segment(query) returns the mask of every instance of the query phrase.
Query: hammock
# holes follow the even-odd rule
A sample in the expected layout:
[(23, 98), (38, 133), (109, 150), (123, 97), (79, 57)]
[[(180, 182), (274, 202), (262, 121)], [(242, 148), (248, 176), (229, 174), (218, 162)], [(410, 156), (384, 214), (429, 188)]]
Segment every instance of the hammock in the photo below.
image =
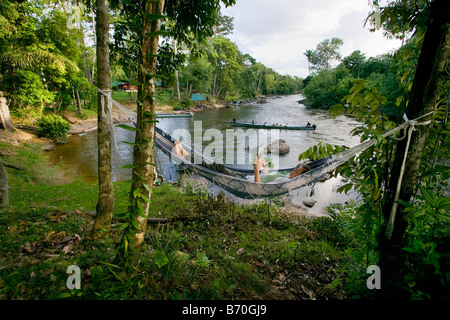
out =
[[(374, 145), (377, 143), (377, 139), (372, 139), (337, 154), (308, 163), (312, 170), (305, 173), (290, 180), (277, 183), (259, 183), (245, 179), (238, 175), (253, 173), (253, 170), (243, 170), (226, 167), (227, 173), (222, 173), (199, 164), (195, 164), (188, 160), (179, 158), (173, 151), (173, 141), (169, 135), (158, 128), (156, 128), (155, 144), (165, 153), (173, 159), (176, 158), (176, 162), (181, 163), (181, 169), (188, 169), (198, 174), (227, 191), (234, 195), (244, 199), (264, 198), (282, 195), (305, 186), (313, 184), (326, 174), (332, 171), (349, 160), (357, 154)], [(405, 123), (400, 126), (384, 134), (383, 138), (394, 134), (406, 127), (409, 123)], [(289, 172), (294, 168), (278, 171)], [(184, 146), (188, 152), (192, 152), (189, 147)]]
[[(245, 174), (253, 174), (253, 170), (239, 169), (224, 167), (221, 171), (215, 170), (213, 160), (209, 159), (187, 146), (182, 145), (189, 153), (202, 158), (202, 165), (194, 163), (189, 160), (180, 158), (172, 151), (174, 146), (174, 141), (172, 137), (159, 128), (155, 127), (155, 143), (157, 147), (177, 163), (179, 163), (182, 170), (189, 170), (198, 174), (232, 194), (241, 198), (246, 199), (264, 198), (282, 195), (305, 186), (314, 184), (318, 180), (326, 174), (331, 172), (335, 169), (349, 160), (357, 154), (376, 144), (378, 139), (370, 139), (356, 146), (334, 155), (308, 163), (312, 170), (287, 181), (271, 183), (259, 183), (245, 179)], [(136, 113), (121, 105), (117, 102), (111, 99), (114, 105), (120, 109), (123, 113), (127, 114), (132, 122), (136, 120)], [(409, 126), (412, 122), (408, 121), (382, 135), (383, 138), (393, 135)], [(288, 172), (295, 168), (288, 168), (290, 169), (277, 170), (283, 172)]]

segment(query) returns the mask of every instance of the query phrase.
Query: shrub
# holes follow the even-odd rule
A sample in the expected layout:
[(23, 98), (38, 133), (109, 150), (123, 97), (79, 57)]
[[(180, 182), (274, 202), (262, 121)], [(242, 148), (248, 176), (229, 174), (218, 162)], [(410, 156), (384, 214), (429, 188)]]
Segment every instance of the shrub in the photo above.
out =
[(40, 76), (32, 71), (22, 70), (18, 70), (13, 76), (5, 77), (5, 81), (0, 84), (0, 86), (5, 93), (10, 103), (11, 110), (19, 116), (24, 123), (33, 123), (35, 119), (40, 117), (45, 104), (53, 102), (55, 94), (47, 90), (44, 85)]
[(47, 138), (52, 139), (58, 143), (67, 143), (68, 141), (67, 133), (70, 129), (70, 124), (60, 116), (52, 114), (48, 115), (43, 115), (38, 122), (38, 130), (40, 135)]

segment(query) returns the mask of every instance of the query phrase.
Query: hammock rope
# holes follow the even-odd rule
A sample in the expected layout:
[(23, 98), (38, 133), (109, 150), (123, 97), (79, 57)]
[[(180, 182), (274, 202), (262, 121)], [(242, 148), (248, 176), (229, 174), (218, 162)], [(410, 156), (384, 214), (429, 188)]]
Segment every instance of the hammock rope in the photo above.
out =
[[(415, 126), (420, 125), (429, 125), (431, 122), (431, 120), (418, 123), (417, 120), (428, 116), (434, 113), (430, 112), (417, 118), (414, 120), (408, 120), (405, 113), (404, 117), (406, 121), (409, 125), (407, 129), (407, 142), (400, 172), (397, 184), (396, 193), (395, 193), (393, 206), (392, 206), (388, 223), (386, 229), (385, 234), (388, 239), (391, 239), (393, 233), (398, 202), (403, 179), (404, 172), (405, 170), (407, 157), (409, 150), (412, 134), (416, 130)], [(406, 136), (406, 132), (404, 136), (398, 140), (404, 139)]]

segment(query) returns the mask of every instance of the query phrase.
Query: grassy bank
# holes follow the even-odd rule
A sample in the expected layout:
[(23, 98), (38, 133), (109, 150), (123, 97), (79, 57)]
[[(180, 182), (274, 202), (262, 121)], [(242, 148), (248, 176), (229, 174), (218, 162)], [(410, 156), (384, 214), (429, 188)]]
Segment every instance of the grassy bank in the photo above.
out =
[[(149, 224), (145, 243), (140, 256), (140, 262), (133, 273), (127, 274), (112, 264), (121, 234), (119, 229), (113, 228), (106, 240), (100, 241), (88, 240), (94, 218), (88, 213), (94, 212), (98, 194), (96, 184), (78, 180), (61, 183), (61, 170), (48, 164), (38, 145), (24, 144), (15, 147), (1, 142), (1, 161), (21, 165), (25, 170), (7, 169), (10, 185), (10, 205), (0, 211), (0, 298), (5, 299), (264, 299), (342, 299), (350, 296), (342, 284), (349, 279), (348, 269), (355, 264), (351, 256), (351, 241), (329, 218), (309, 219), (285, 214), (279, 207), (262, 205), (236, 206), (222, 197), (215, 198), (191, 192), (178, 186), (166, 185), (154, 187), (150, 216), (171, 218), (169, 223)], [(129, 182), (115, 182), (115, 213), (126, 211)], [(67, 289), (67, 267), (75, 264), (80, 267), (82, 274), (81, 289)]]

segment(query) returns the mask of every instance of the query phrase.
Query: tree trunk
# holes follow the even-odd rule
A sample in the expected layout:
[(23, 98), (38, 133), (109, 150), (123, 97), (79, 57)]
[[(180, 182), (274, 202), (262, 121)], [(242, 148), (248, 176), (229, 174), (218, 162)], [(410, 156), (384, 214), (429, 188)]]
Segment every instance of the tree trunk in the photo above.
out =
[(8, 178), (7, 173), (3, 165), (0, 162), (0, 207), (9, 205), (8, 186)]
[(82, 112), (81, 102), (78, 89), (76, 89), (76, 93), (77, 109), (77, 113), (79, 114), (83, 113)]
[(8, 131), (14, 131), (15, 129), (11, 121), (10, 115), (9, 108), (7, 104), (6, 98), (3, 97), (3, 92), (0, 91), (0, 118), (1, 124), (3, 128), (4, 129)]
[[(434, 0), (431, 5), (429, 21), (423, 43), (411, 91), (407, 112), (407, 117), (412, 120), (435, 110), (439, 97), (441, 84), (444, 73), (445, 64), (450, 54), (450, 2), (446, 0)], [(383, 233), (380, 240), (381, 252), (379, 264), (382, 272), (382, 288), (390, 285), (386, 282), (396, 283), (395, 274), (401, 267), (401, 248), (403, 244), (404, 236), (408, 223), (408, 214), (400, 204), (397, 209), (392, 236), (388, 237)], [(412, 135), (406, 161), (403, 179), (401, 186), (399, 199), (409, 203), (414, 190), (425, 143), (429, 133), (429, 126), (417, 126)], [(404, 139), (398, 142), (389, 184), (390, 195), (383, 209), (386, 223), (389, 220), (402, 164), (405, 154), (407, 141)], [(431, 115), (420, 120), (424, 121), (429, 120)]]
[[(123, 243), (128, 242), (130, 247), (136, 252), (141, 246), (144, 240), (150, 202), (146, 201), (151, 199), (151, 190), (153, 185), (154, 173), (153, 167), (154, 161), (154, 138), (156, 114), (156, 102), (155, 98), (156, 76), (156, 67), (158, 50), (159, 34), (162, 19), (156, 18), (163, 14), (164, 0), (154, 1), (149, 0), (144, 2), (144, 23), (142, 37), (142, 44), (141, 61), (142, 71), (141, 76), (142, 80), (140, 84), (141, 94), (138, 95), (142, 103), (138, 103), (137, 112), (137, 119), (135, 144), (134, 149), (134, 167), (132, 179), (133, 181), (130, 194), (131, 211), (134, 221), (138, 224), (132, 223), (124, 230)], [(126, 252), (121, 252), (122, 257), (128, 254)]]
[[(93, 37), (95, 46), (97, 47), (97, 43), (95, 25), (95, 18), (93, 8), (93, 2), (92, 0), (90, 1), (91, 9), (92, 26), (93, 32)], [(93, 84), (94, 78), (95, 67), (96, 61), (96, 56), (94, 55), (93, 59), (93, 63), (91, 76), (91, 80), (92, 80), (91, 84)]]
[(98, 86), (103, 92), (98, 94), (98, 168), (99, 196), (96, 209), (97, 213), (95, 219), (93, 230), (93, 238), (102, 238), (110, 228), (114, 206), (114, 198), (111, 167), (111, 108), (110, 72), (109, 55), (109, 7), (108, 0), (97, 0), (97, 24), (96, 28), (97, 38), (97, 76)]
[[(179, 79), (178, 75), (178, 71), (179, 70), (175, 69), (176, 88), (177, 93), (177, 97), (178, 101), (181, 101), (180, 92)], [(178, 41), (174, 40), (174, 52), (176, 58), (177, 52), (177, 42)]]

